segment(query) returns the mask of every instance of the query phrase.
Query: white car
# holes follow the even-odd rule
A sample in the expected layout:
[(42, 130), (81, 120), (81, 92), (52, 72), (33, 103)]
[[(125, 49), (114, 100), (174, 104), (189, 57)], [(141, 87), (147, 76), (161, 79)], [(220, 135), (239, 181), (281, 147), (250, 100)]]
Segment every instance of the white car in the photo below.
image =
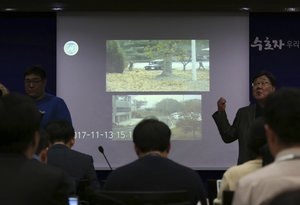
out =
[(156, 60), (150, 61), (149, 64), (144, 67), (146, 71), (147, 70), (162, 70), (164, 60), (162, 59), (158, 59)]

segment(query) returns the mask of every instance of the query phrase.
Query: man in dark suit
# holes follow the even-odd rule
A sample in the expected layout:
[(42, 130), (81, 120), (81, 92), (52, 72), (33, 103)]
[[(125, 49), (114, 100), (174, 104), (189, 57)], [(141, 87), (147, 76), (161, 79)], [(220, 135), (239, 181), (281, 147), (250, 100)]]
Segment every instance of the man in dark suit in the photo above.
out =
[(92, 156), (76, 151), (71, 149), (75, 142), (75, 134), (74, 129), (71, 123), (67, 121), (54, 121), (49, 123), (46, 127), (46, 132), (49, 136), (51, 145), (48, 151), (48, 164), (62, 169), (71, 179), (74, 183), (76, 191), (79, 187), (80, 182), (86, 181), (86, 185), (88, 189), (93, 190), (99, 190), (100, 186), (93, 163), (93, 159)]
[(196, 204), (199, 200), (202, 205), (206, 205), (206, 196), (201, 178), (194, 170), (179, 164), (167, 158), (170, 150), (170, 143), (171, 131), (166, 124), (156, 119), (145, 119), (136, 126), (133, 131), (133, 141), (138, 159), (135, 161), (113, 171), (109, 176), (104, 186), (104, 190), (138, 191), (162, 191), (183, 190), (187, 190), (192, 204)]
[(253, 97), (256, 101), (256, 103), (243, 107), (238, 110), (232, 125), (228, 122), (226, 111), (226, 100), (222, 97), (217, 101), (218, 110), (212, 116), (217, 126), (222, 139), (226, 143), (230, 143), (238, 140), (239, 145), (239, 149), (238, 164), (241, 164), (247, 161), (254, 159), (255, 155), (247, 146), (249, 136), (250, 128), (255, 119), (259, 117), (263, 116), (264, 111), (264, 107), (265, 101), (268, 95), (274, 92), (276, 87), (276, 81), (274, 75), (266, 71), (262, 71), (255, 75), (252, 81), (252, 93)]
[(0, 180), (1, 184), (0, 189), (0, 205), (7, 205), (64, 205), (68, 204), (68, 184), (65, 175), (61, 170), (49, 167), (44, 164), (31, 159), (35, 151), (39, 141), (40, 114), (33, 101), (28, 97), (16, 94), (8, 94), (0, 97), (0, 114), (1, 118), (0, 123)]

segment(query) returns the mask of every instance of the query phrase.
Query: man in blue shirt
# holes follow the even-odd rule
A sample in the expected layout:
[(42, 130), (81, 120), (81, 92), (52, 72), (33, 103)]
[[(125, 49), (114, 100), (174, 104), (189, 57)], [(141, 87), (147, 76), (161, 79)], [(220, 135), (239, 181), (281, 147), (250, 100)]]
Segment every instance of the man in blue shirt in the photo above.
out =
[(25, 71), (24, 75), (25, 91), (27, 95), (34, 99), (36, 104), (43, 116), (41, 124), (41, 127), (44, 128), (48, 122), (59, 120), (65, 120), (72, 123), (71, 116), (67, 106), (63, 99), (48, 93), (46, 93), (45, 89), (47, 81), (46, 77), (46, 73), (44, 69), (40, 66), (32, 66)]

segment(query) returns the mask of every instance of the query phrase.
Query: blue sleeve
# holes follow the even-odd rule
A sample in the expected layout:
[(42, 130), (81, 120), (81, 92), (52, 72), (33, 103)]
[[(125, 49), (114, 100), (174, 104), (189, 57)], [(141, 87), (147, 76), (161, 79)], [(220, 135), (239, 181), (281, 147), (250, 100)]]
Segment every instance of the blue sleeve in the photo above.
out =
[(68, 108), (66, 104), (63, 99), (59, 98), (57, 98), (57, 101), (55, 109), (56, 109), (55, 114), (56, 112), (56, 120), (65, 120), (71, 123), (72, 125), (72, 121), (70, 113)]

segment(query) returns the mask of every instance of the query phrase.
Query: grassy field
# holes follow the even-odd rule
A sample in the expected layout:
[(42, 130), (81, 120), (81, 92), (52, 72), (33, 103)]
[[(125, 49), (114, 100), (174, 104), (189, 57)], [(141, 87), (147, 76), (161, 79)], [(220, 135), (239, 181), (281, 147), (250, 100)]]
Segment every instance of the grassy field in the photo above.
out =
[(124, 71), (124, 73), (106, 73), (106, 91), (111, 92), (125, 92), (129, 91), (133, 92), (146, 91), (161, 91), (209, 91), (209, 70), (197, 70), (197, 80), (195, 81), (192, 80), (192, 71), (185, 71), (173, 70), (172, 76), (164, 77), (160, 77), (161, 71), (156, 71), (135, 70), (133, 71)]

